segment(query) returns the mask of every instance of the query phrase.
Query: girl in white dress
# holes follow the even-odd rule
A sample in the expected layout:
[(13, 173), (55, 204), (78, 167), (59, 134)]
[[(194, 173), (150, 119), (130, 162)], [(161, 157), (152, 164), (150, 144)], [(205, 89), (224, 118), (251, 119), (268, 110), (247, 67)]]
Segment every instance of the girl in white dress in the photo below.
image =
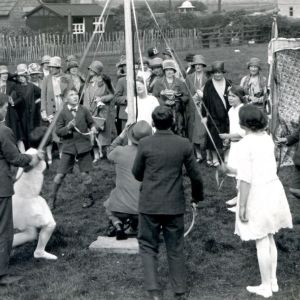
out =
[(237, 201), (235, 232), (243, 241), (256, 240), (257, 255), (261, 278), (261, 284), (257, 286), (247, 286), (248, 291), (267, 298), (272, 296), (272, 292), (278, 292), (278, 287), (276, 274), (277, 264), (277, 250), (273, 235), (282, 228), (292, 228), (292, 219), (287, 199), (282, 185), (276, 173), (277, 169), (274, 153), (274, 144), (271, 137), (265, 131), (267, 124), (267, 117), (261, 110), (252, 105), (245, 105), (240, 110), (239, 114), (241, 127), (245, 129), (246, 133), (245, 137), (239, 142), (238, 149), (238, 156), (236, 173), (239, 184), (239, 193)]
[[(52, 260), (56, 260), (58, 257), (45, 251), (45, 248), (55, 228), (56, 224), (45, 199), (40, 196), (40, 194), (44, 178), (43, 173), (46, 167), (46, 163), (42, 159), (37, 166), (27, 172), (22, 172), (21, 168), (18, 171), (17, 178), (19, 178), (14, 185), (15, 194), (12, 198), (13, 208), (13, 218), (14, 228), (20, 230), (20, 232), (14, 235), (13, 243), (13, 247), (15, 247), (34, 240), (38, 238), (38, 243), (34, 255), (35, 258), (40, 258)], [(41, 127), (37, 127), (30, 135), (31, 144), (35, 146), (35, 144), (38, 145), (47, 128)], [(31, 148), (26, 151), (26, 153), (31, 154), (37, 153), (37, 149)], [(39, 236), (37, 233), (39, 229)]]

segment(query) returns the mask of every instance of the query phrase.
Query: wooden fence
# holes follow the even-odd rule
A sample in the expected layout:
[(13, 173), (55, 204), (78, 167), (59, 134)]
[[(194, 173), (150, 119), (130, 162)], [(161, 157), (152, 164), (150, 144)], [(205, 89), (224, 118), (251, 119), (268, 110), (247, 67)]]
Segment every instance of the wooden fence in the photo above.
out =
[[(247, 43), (251, 40), (257, 43), (266, 42), (270, 40), (270, 34), (265, 34), (258, 26), (245, 26), (234, 30), (229, 26), (225, 27), (212, 27), (189, 29), (182, 29), (166, 30), (162, 33), (156, 30), (140, 31), (138, 35), (141, 47), (143, 52), (149, 47), (156, 46), (160, 49), (164, 49), (166, 45), (165, 39), (170, 46), (178, 51), (190, 50), (202, 48), (217, 47), (234, 44), (242, 44)], [(80, 35), (63, 34), (61, 35), (43, 33), (33, 36), (12, 37), (0, 35), (0, 60), (6, 63), (27, 62), (39, 61), (43, 55), (58, 56), (65, 57), (71, 54), (82, 55), (88, 44), (91, 38), (92, 34), (88, 33)], [(125, 36), (124, 32), (110, 32), (95, 35), (88, 54), (92, 55), (96, 52), (102, 55), (116, 55), (125, 53)], [(137, 35), (135, 34), (135, 48), (137, 51)]]

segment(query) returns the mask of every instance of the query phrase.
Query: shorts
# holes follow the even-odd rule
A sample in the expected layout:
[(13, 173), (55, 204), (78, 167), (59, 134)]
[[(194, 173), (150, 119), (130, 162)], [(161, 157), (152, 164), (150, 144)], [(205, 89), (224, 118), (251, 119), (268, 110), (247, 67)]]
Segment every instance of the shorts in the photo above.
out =
[(92, 162), (92, 157), (90, 152), (91, 151), (75, 155), (74, 154), (62, 153), (57, 173), (62, 174), (72, 173), (74, 165), (75, 165), (77, 158), (80, 172), (82, 173), (91, 171), (93, 167)]

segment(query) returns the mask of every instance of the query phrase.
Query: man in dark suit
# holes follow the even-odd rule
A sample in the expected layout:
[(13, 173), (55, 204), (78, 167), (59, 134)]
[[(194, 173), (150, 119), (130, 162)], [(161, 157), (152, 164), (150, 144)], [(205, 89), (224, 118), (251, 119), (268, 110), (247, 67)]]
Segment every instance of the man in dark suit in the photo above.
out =
[(162, 230), (166, 244), (171, 280), (176, 299), (185, 299), (186, 286), (186, 282), (183, 251), (184, 239), (184, 224), (185, 202), (183, 184), (182, 167), (184, 165), (192, 183), (192, 191), (193, 201), (197, 202), (203, 199), (203, 189), (199, 166), (194, 156), (192, 146), (188, 140), (172, 133), (171, 128), (173, 124), (173, 117), (172, 110), (165, 106), (159, 106), (152, 112), (153, 123), (157, 130), (153, 136), (142, 139), (139, 144), (138, 150), (132, 171), (135, 177), (138, 181), (142, 181), (139, 203), (139, 231), (138, 236), (141, 256), (143, 265), (146, 288), (150, 295), (151, 299), (160, 299), (160, 291), (157, 276), (157, 256), (159, 248), (159, 238), (160, 230)]
[(5, 117), (7, 113), (9, 98), (9, 96), (4, 94), (0, 94), (0, 285), (7, 285), (16, 282), (22, 278), (18, 276), (7, 276), (9, 260), (13, 239), (13, 227), (12, 204), (12, 195), (14, 194), (13, 185), (13, 180), (10, 166), (25, 167), (35, 166), (39, 161), (39, 155), (33, 155), (21, 154), (17, 148), (15, 138), (11, 129), (5, 125)]
[(63, 97), (65, 105), (57, 120), (56, 129), (56, 133), (62, 140), (62, 154), (57, 173), (54, 179), (54, 183), (51, 197), (48, 204), (49, 204), (50, 209), (54, 209), (58, 191), (67, 173), (71, 173), (77, 158), (85, 190), (86, 196), (86, 202), (83, 203), (83, 208), (88, 208), (94, 204), (94, 200), (92, 192), (92, 179), (89, 173), (92, 168), (92, 162), (91, 153), (92, 147), (89, 133), (89, 129), (95, 134), (97, 133), (92, 116), (87, 108), (79, 104), (79, 98), (77, 90), (67, 88), (63, 93)]

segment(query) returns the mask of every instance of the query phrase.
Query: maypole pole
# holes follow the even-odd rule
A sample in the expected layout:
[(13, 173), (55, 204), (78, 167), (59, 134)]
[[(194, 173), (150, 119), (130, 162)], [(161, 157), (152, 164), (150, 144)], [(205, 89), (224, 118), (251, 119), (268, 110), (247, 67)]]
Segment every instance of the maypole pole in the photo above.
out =
[(126, 57), (126, 71), (127, 93), (127, 102), (128, 122), (129, 124), (136, 121), (135, 117), (134, 106), (134, 75), (133, 52), (133, 46), (132, 48), (133, 42), (132, 32), (131, 15), (131, 1), (127, 0), (124, 0), (124, 8), (125, 30), (125, 35)]

